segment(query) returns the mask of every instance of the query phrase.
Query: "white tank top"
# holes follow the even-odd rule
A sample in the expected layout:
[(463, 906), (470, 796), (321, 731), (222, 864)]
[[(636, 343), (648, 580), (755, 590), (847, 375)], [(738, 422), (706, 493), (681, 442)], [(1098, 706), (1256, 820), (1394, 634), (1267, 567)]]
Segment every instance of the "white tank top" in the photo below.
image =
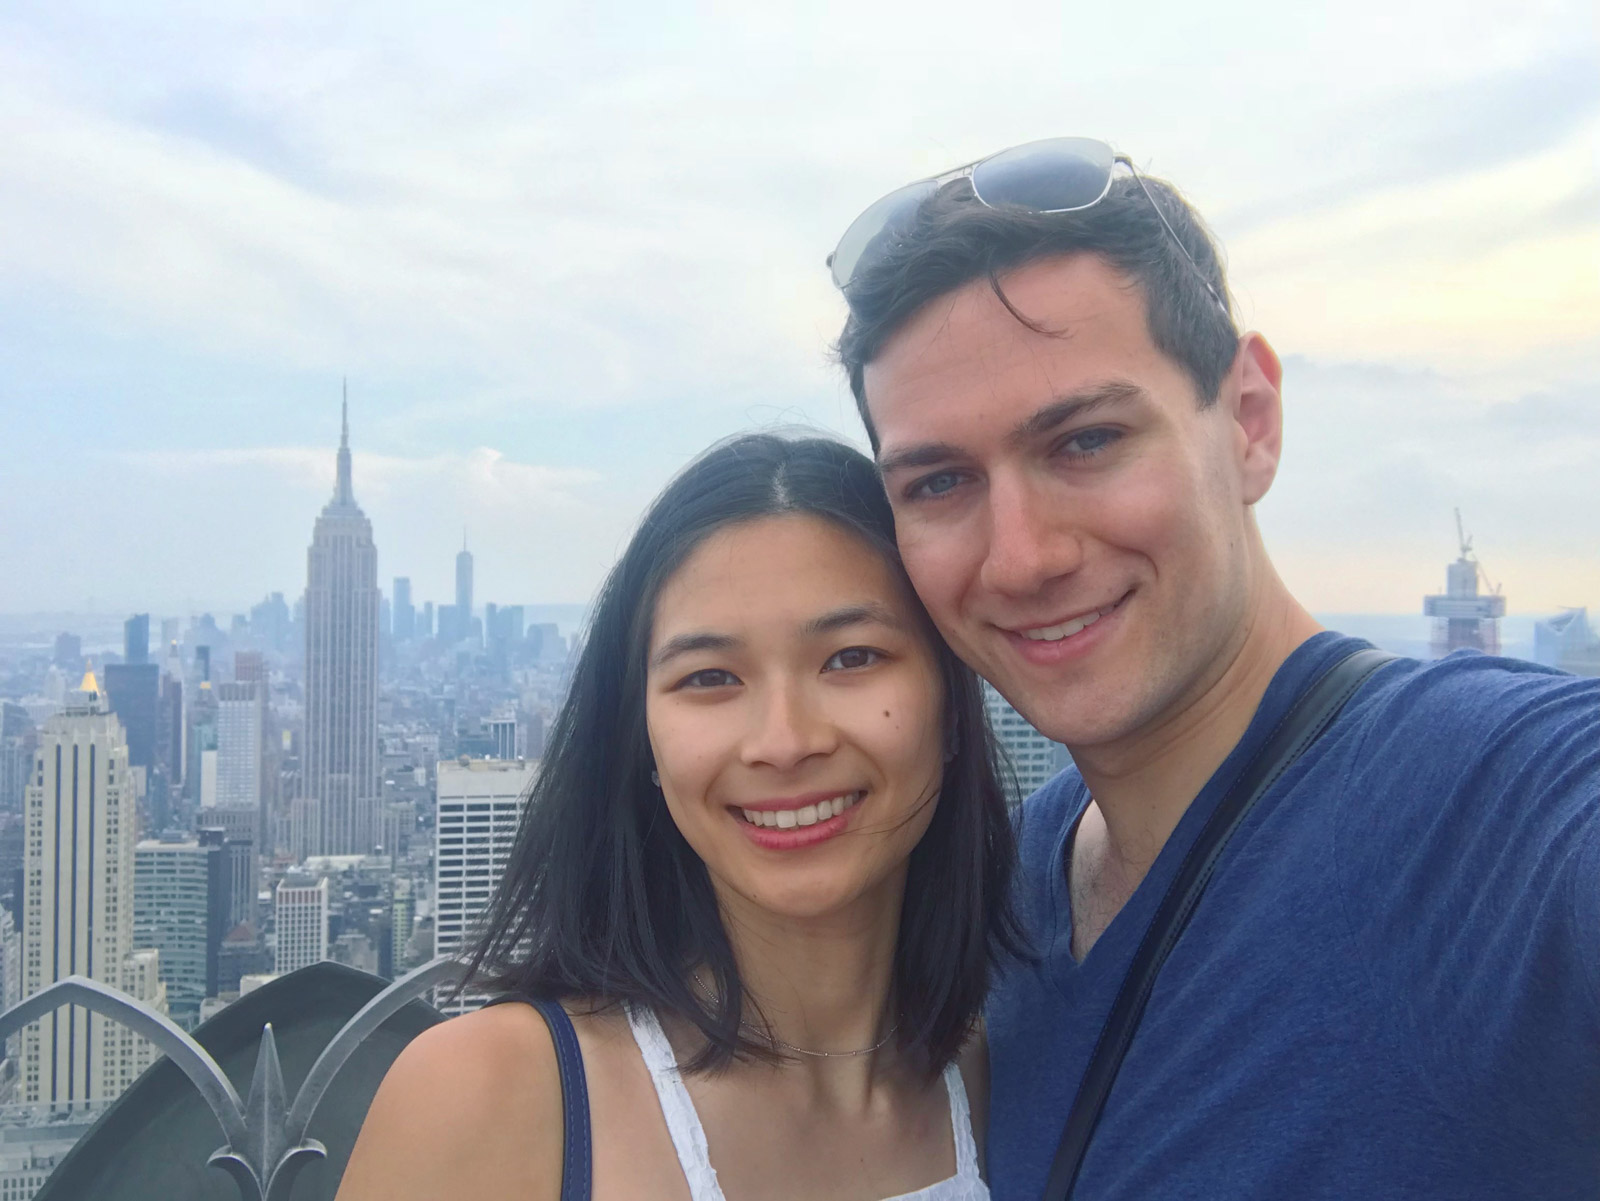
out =
[[(630, 1027), (652, 1078), (667, 1127), (689, 1187), (692, 1201), (726, 1201), (710, 1161), (706, 1136), (666, 1036), (651, 1008), (628, 1005), (626, 1009)], [(956, 1155), (956, 1174), (915, 1192), (898, 1195), (883, 1201), (989, 1201), (989, 1191), (980, 1176), (967, 1096), (959, 1070), (953, 1063), (944, 1070), (944, 1081), (950, 1105)]]

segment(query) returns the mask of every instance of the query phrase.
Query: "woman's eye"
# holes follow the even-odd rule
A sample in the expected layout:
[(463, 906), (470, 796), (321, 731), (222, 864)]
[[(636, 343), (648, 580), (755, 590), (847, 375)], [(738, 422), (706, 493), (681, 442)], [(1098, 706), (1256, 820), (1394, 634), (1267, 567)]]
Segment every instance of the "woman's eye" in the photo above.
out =
[(867, 667), (877, 662), (883, 657), (881, 652), (870, 648), (860, 647), (852, 647), (840, 651), (833, 655), (824, 666), (824, 670), (847, 670)]
[(1061, 444), (1061, 449), (1070, 457), (1089, 457), (1103, 450), (1120, 439), (1122, 435), (1120, 431), (1109, 428), (1093, 428), (1073, 434)]
[(680, 688), (706, 689), (724, 687), (737, 684), (739, 680), (732, 673), (722, 669), (704, 669), (685, 677), (679, 684)]

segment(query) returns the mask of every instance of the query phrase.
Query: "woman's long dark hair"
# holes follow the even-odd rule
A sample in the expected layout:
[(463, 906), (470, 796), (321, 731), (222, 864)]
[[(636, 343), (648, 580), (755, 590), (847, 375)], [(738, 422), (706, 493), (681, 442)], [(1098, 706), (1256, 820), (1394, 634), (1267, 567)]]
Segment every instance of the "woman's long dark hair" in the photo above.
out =
[[(996, 956), (1020, 945), (1007, 899), (1015, 848), (978, 680), (949, 650), (917, 603), (895, 547), (892, 513), (872, 461), (829, 439), (746, 435), (715, 447), (680, 474), (650, 508), (600, 594), (566, 700), (553, 725), (513, 852), (468, 961), (481, 986), (549, 998), (587, 998), (604, 1006), (633, 1001), (698, 1027), (706, 1046), (686, 1065), (693, 1070), (724, 1068), (734, 1057), (773, 1058), (772, 1045), (740, 1031), (746, 999), (707, 869), (677, 829), (650, 777), (654, 766), (645, 720), (646, 664), (656, 599), (667, 580), (711, 533), (734, 524), (781, 514), (806, 514), (829, 521), (874, 548), (904, 585), (936, 656), (942, 678), (950, 757), (930, 826), (911, 854), (892, 983), (901, 1046), (936, 1072), (952, 1060), (973, 1028)], [(695, 965), (715, 982), (715, 999), (705, 1000), (685, 976)]]

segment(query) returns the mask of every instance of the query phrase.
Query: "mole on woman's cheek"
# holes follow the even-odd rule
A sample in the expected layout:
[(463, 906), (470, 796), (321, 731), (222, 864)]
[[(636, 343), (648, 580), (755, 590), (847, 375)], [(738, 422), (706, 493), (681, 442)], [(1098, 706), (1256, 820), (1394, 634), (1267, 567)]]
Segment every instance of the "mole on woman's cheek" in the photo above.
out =
[(889, 710), (885, 710), (883, 714), (884, 718), (888, 718), (892, 715)]

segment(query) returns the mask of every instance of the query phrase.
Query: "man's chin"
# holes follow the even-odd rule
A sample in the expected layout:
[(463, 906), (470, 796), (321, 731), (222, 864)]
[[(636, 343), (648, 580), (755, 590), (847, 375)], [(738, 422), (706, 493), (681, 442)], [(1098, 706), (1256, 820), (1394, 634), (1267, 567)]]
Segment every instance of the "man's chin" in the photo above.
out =
[(1001, 692), (1024, 719), (1044, 736), (1071, 749), (1078, 747), (1087, 748), (1117, 741), (1128, 733), (1132, 723), (1123, 711), (1123, 706), (1107, 699), (1102, 690), (1075, 687), (1067, 694), (1040, 695), (1034, 688), (1016, 688), (1009, 693), (1002, 687)]

